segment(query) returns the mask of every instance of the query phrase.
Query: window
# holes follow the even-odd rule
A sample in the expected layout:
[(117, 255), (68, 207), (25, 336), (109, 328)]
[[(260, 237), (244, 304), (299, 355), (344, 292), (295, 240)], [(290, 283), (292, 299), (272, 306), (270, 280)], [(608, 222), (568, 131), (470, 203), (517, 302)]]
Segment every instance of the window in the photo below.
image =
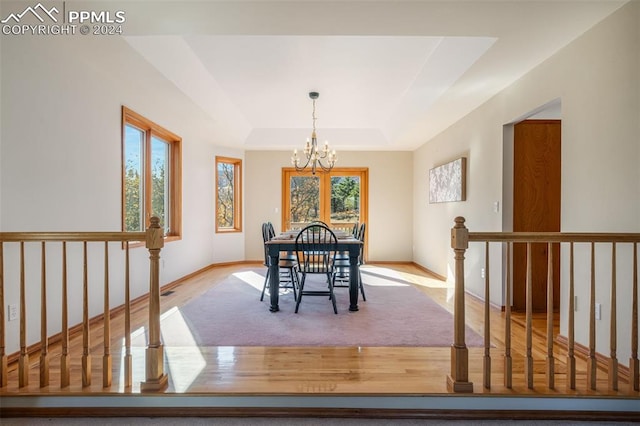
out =
[(123, 230), (129, 232), (144, 231), (150, 223), (150, 217), (157, 216), (168, 240), (179, 239), (181, 232), (181, 138), (124, 106), (122, 112), (122, 152), (123, 157), (122, 214)]
[(242, 161), (238, 159), (223, 157), (216, 157), (216, 232), (242, 232)]
[(283, 168), (283, 192), (282, 229), (299, 229), (314, 220), (326, 221), (332, 228), (350, 230), (355, 223), (367, 222), (367, 202), (368, 170), (364, 168), (334, 168), (331, 172), (314, 175), (307, 173), (300, 173), (291, 168)]

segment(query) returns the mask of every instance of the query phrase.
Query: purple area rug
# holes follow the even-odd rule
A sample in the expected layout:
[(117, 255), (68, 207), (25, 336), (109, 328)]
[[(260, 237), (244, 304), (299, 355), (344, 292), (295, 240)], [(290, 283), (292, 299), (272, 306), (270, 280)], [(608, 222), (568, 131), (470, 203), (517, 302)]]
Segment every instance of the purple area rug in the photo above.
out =
[[(255, 269), (231, 275), (213, 288), (163, 319), (162, 325), (165, 345), (174, 346), (196, 345), (201, 346), (397, 346), (448, 347), (453, 343), (453, 318), (451, 314), (413, 286), (393, 280), (375, 280), (375, 285), (368, 285), (365, 273), (363, 279), (367, 301), (359, 299), (359, 312), (348, 312), (349, 301), (348, 288), (335, 288), (339, 314), (333, 314), (331, 302), (328, 297), (306, 296), (302, 299), (298, 315), (294, 313), (295, 305), (293, 294), (281, 292), (279, 302), (280, 312), (274, 313), (269, 312), (269, 295), (265, 294), (264, 302), (259, 301), (265, 270)], [(467, 327), (466, 332), (466, 342), (468, 346), (482, 346), (483, 338)], [(323, 286), (321, 280), (313, 276), (313, 284)], [(184, 331), (176, 333), (164, 333), (172, 328)]]

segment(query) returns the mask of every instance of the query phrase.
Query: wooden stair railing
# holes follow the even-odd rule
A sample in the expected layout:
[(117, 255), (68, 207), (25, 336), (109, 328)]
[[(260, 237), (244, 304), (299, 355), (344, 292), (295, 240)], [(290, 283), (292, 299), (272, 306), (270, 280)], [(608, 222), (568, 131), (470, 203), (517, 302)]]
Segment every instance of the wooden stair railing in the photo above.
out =
[(132, 378), (130, 279), (129, 243), (144, 242), (150, 254), (148, 342), (145, 353), (146, 379), (141, 385), (141, 391), (154, 391), (164, 389), (169, 381), (163, 370), (163, 349), (160, 337), (160, 297), (159, 266), (160, 252), (164, 243), (163, 231), (157, 217), (152, 217), (150, 227), (144, 232), (0, 232), (0, 318), (0, 388), (8, 386), (8, 356), (6, 352), (4, 249), (4, 243), (19, 243), (19, 323), (18, 387), (23, 388), (29, 386), (29, 354), (27, 336), (27, 315), (25, 267), (25, 243), (41, 242), (41, 263), (40, 308), (41, 312), (39, 349), (40, 355), (40, 387), (49, 386), (49, 337), (47, 327), (47, 277), (46, 244), (50, 242), (61, 242), (61, 326), (60, 387), (64, 388), (70, 385), (71, 368), (69, 344), (67, 242), (82, 242), (83, 269), (82, 274), (82, 387), (88, 387), (92, 383), (92, 359), (90, 348), (89, 290), (87, 244), (91, 242), (104, 242), (103, 332), (102, 383), (104, 389), (110, 387), (112, 382), (112, 371), (110, 305), (109, 242), (119, 242), (123, 245), (125, 258), (124, 297), (124, 334), (125, 338), (124, 373), (124, 388), (132, 388)]
[[(566, 389), (576, 390), (576, 354), (574, 303), (575, 289), (574, 266), (574, 243), (590, 243), (589, 324), (589, 337), (586, 378), (588, 390), (595, 391), (598, 363), (596, 355), (596, 304), (595, 243), (608, 243), (612, 246), (610, 301), (610, 335), (608, 365), (608, 390), (618, 391), (617, 325), (618, 321), (617, 300), (617, 269), (616, 246), (623, 243), (631, 244), (633, 254), (632, 263), (631, 318), (631, 353), (629, 361), (629, 393), (640, 391), (638, 348), (638, 253), (639, 233), (571, 233), (549, 232), (534, 233), (524, 232), (469, 232), (462, 217), (457, 217), (451, 232), (451, 246), (455, 253), (454, 330), (454, 341), (451, 348), (451, 371), (447, 379), (447, 386), (450, 392), (473, 392), (473, 384), (469, 379), (468, 351), (465, 340), (465, 302), (464, 261), (469, 242), (485, 242), (484, 345), (483, 368), (483, 387), (491, 388), (491, 361), (489, 251), (489, 242), (506, 244), (505, 300), (510, 301), (512, 296), (511, 259), (513, 243), (526, 243), (527, 249), (525, 319), (526, 345), (524, 359), (525, 382), (528, 389), (534, 389), (534, 363), (532, 343), (532, 291), (531, 244), (536, 243), (548, 243), (546, 341), (546, 386), (550, 389), (556, 389), (553, 326), (553, 268), (554, 258), (552, 244), (569, 243), (568, 324), (566, 374)], [(511, 349), (511, 328), (512, 316), (510, 303), (505, 303), (504, 370), (504, 386), (510, 390), (513, 386), (513, 363)]]

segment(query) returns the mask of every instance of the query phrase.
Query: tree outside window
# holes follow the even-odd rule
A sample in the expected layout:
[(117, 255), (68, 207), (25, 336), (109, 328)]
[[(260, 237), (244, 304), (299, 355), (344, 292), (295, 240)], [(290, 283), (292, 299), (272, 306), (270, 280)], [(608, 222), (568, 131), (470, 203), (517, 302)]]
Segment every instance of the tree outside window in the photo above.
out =
[(181, 193), (180, 170), (181, 155), (180, 148), (181, 138), (123, 106), (123, 230), (130, 232), (142, 231), (149, 225), (151, 216), (158, 216), (167, 237), (179, 237), (181, 225)]
[(242, 231), (242, 207), (241, 203), (242, 195), (242, 187), (241, 178), (242, 174), (241, 165), (242, 163), (240, 159), (224, 157), (216, 157), (216, 232), (238, 232)]

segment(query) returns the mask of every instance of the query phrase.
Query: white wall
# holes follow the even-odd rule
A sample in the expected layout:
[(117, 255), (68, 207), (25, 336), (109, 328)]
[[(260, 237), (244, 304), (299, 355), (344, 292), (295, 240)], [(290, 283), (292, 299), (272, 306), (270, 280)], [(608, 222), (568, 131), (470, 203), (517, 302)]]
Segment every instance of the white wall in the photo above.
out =
[[(369, 167), (369, 177), (368, 258), (371, 262), (377, 260), (394, 261), (411, 261), (413, 257), (411, 244), (412, 238), (412, 152), (338, 152), (338, 167)], [(246, 160), (245, 203), (245, 235), (246, 259), (253, 260), (262, 260), (264, 256), (260, 227), (263, 222), (271, 220), (277, 232), (281, 229), (281, 195), (282, 167), (291, 167), (290, 162), (291, 152), (259, 151), (247, 151), (245, 155)]]
[[(631, 2), (450, 128), (416, 151), (414, 159), (414, 233), (416, 244), (415, 261), (443, 275), (450, 273), (453, 263), (452, 253), (449, 248), (449, 232), (455, 216), (464, 216), (471, 231), (502, 231), (502, 215), (492, 211), (492, 201), (502, 200), (503, 182), (502, 170), (503, 140), (503, 126), (553, 100), (561, 100), (562, 110), (562, 231), (640, 232), (640, 142), (640, 2)], [(425, 189), (427, 169), (463, 154), (469, 155), (468, 200), (461, 203), (429, 204)], [(629, 355), (629, 326), (631, 275), (629, 247), (618, 247), (618, 325), (619, 329), (618, 358), (626, 362)], [(603, 320), (597, 322), (597, 351), (608, 355), (610, 248), (598, 248), (596, 299), (603, 304)], [(587, 345), (588, 270), (575, 274), (579, 303), (576, 321), (576, 340)], [(481, 247), (472, 246), (467, 254), (466, 277), (467, 290), (476, 294), (484, 294), (479, 269), (485, 260)], [(492, 252), (492, 302), (502, 304), (500, 251)], [(567, 333), (567, 254), (563, 253), (561, 308), (561, 334)], [(576, 254), (583, 265), (589, 260), (581, 248)]]
[[(242, 260), (244, 256), (244, 237), (240, 234), (222, 237), (214, 233), (214, 170), (215, 154), (243, 158), (242, 151), (220, 148), (224, 141), (214, 140), (215, 128), (212, 119), (207, 116), (118, 37), (2, 37), (2, 91), (0, 192), (2, 196), (0, 228), (4, 231), (119, 231), (121, 226), (121, 106), (125, 105), (182, 137), (183, 227), (182, 241), (168, 243), (162, 252), (161, 284), (170, 282), (217, 261)], [(26, 250), (33, 255), (29, 258), (27, 279), (29, 344), (39, 338), (39, 303), (39, 247)], [(56, 332), (59, 325), (59, 257), (51, 247), (47, 259), (50, 271), (48, 296), (49, 302), (50, 332)], [(102, 268), (102, 247), (97, 246), (90, 253), (90, 282), (92, 298), (91, 317), (101, 312)], [(70, 325), (81, 321), (81, 270), (81, 260), (70, 258), (71, 301)], [(135, 270), (132, 297), (148, 292), (148, 254), (143, 247), (131, 251)], [(17, 304), (19, 299), (16, 250), (6, 247), (5, 303)], [(120, 283), (122, 274), (121, 249), (112, 247), (112, 282)], [(16, 351), (18, 321), (9, 323), (7, 351)], [(123, 289), (115, 285), (110, 298), (113, 307), (123, 303)]]

